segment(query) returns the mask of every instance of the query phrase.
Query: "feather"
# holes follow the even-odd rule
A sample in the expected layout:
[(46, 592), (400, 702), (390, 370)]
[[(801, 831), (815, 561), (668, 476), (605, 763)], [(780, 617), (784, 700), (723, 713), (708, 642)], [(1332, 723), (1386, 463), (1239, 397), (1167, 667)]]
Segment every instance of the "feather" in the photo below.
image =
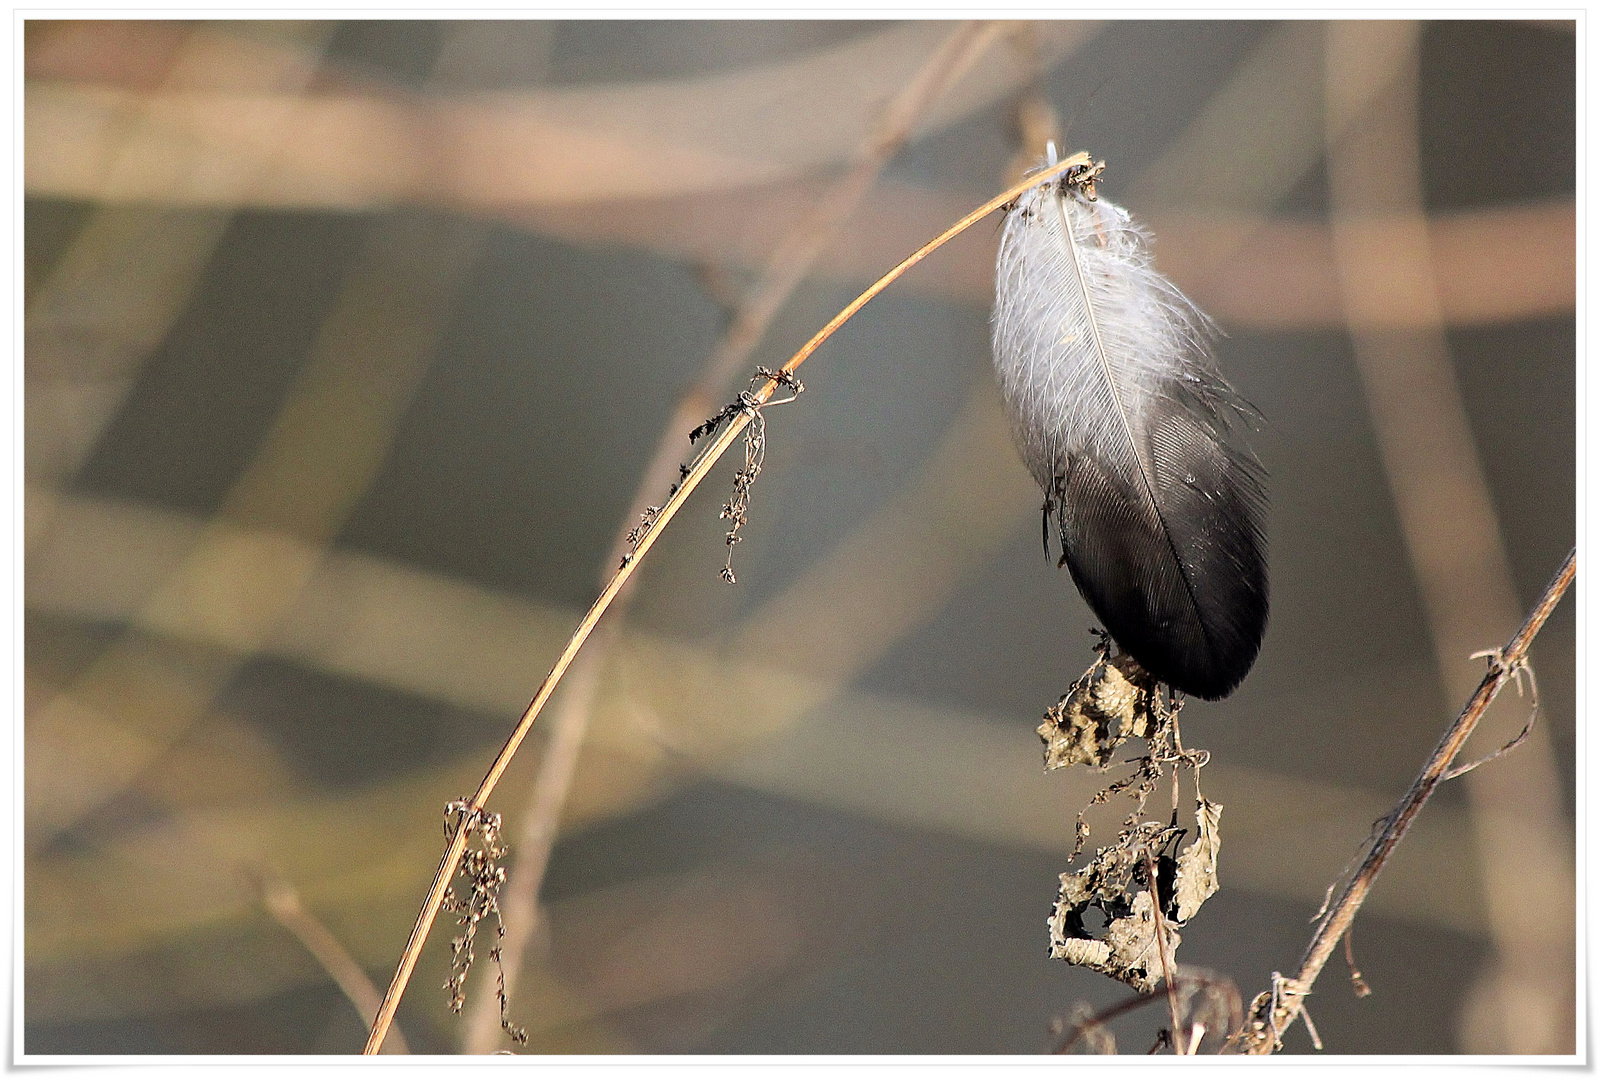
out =
[(1094, 194), (1098, 166), (1078, 168), (1021, 196), (1007, 213), (997, 264), (997, 296), (992, 325), (994, 364), (1020, 453), (1057, 516), (1065, 562), (1077, 587), (1114, 640), (1158, 680), (1201, 698), (1218, 699), (1234, 691), (1254, 663), (1267, 622), (1268, 594), (1263, 522), (1266, 506), (1265, 475), (1256, 458), (1233, 439), (1232, 421), (1253, 411), (1222, 379), (1210, 349), (1217, 328), (1151, 263), (1148, 238), (1124, 210)]

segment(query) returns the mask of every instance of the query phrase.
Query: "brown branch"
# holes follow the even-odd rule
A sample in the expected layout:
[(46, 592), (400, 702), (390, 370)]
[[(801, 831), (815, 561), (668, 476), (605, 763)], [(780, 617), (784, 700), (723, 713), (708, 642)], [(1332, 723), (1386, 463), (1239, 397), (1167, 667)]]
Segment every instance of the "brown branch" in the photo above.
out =
[(1427, 761), (1413, 785), (1393, 811), (1361, 865), (1335, 903), (1323, 917), (1293, 979), (1277, 980), (1276, 994), (1259, 996), (1244, 1026), (1231, 1039), (1248, 1054), (1270, 1054), (1281, 1047), (1281, 1035), (1303, 1011), (1305, 998), (1343, 935), (1347, 932), (1383, 867), (1423, 805), (1451, 770), (1450, 766), (1492, 701), (1525, 662), (1529, 647), (1576, 576), (1576, 553), (1572, 550), (1524, 623), (1503, 649), (1491, 655), (1489, 671)]
[(1063, 1038), (1051, 1053), (1058, 1055), (1066, 1055), (1073, 1046), (1091, 1030), (1123, 1015), (1136, 1010), (1159, 999), (1162, 995), (1154, 991), (1150, 993), (1138, 994), (1104, 1010), (1080, 1022)]
[[(682, 483), (643, 530), (633, 551), (626, 557), (580, 623), (469, 802), (468, 811), (481, 811), (552, 693), (601, 618), (665, 528), (698, 485), (780, 386), (780, 378), (771, 378), (750, 394), (750, 406), (739, 410), (715, 435), (687, 472)], [(785, 363), (778, 376), (791, 374), (856, 312), (940, 246), (1036, 185), (1050, 182), (1070, 169), (1090, 163), (1089, 154), (1077, 153), (1019, 182), (960, 219), (888, 272), (837, 314)], [(474, 814), (464, 812), (436, 874), (369, 1036), (364, 1054), (377, 1054), (466, 847)]]
[[(320, 920), (306, 908), (293, 885), (267, 870), (258, 868), (250, 871), (268, 913), (300, 941), (338, 986), (358, 1013), (362, 1023), (369, 1023), (380, 1009), (380, 997), (377, 989), (354, 958)], [(408, 1054), (409, 1049), (400, 1031), (396, 1028), (390, 1048), (391, 1053)]]

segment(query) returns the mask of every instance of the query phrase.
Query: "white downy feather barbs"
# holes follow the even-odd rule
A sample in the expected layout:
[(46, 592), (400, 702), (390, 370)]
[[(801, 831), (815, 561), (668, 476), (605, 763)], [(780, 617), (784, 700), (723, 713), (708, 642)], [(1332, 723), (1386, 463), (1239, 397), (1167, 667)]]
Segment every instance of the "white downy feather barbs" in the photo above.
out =
[(1148, 237), (1122, 208), (1098, 197), (1094, 186), (1105, 163), (1081, 166), (1022, 195), (1007, 211), (998, 260), (993, 330), (994, 365), (1021, 455), (1057, 516), (1064, 561), (1081, 593), (1117, 643), (1159, 680), (1187, 693), (1214, 700), (1232, 692), (1253, 665), (1267, 623), (1268, 595), (1264, 534), (1265, 480), (1261, 465), (1235, 440), (1232, 423), (1251, 410), (1221, 377), (1209, 346), (1217, 329), (1152, 263)]

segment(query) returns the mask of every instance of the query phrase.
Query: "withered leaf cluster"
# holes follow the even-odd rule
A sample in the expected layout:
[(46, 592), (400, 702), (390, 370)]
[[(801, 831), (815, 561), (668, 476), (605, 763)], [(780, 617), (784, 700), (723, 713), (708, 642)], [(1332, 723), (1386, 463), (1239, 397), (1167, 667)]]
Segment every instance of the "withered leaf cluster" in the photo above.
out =
[[(1104, 771), (1113, 766), (1113, 756), (1131, 737), (1146, 740), (1146, 753), (1126, 761), (1134, 770), (1096, 795), (1090, 806), (1105, 802), (1111, 795), (1126, 791), (1137, 803), (1112, 844), (1098, 848), (1083, 868), (1062, 874), (1059, 896), (1049, 924), (1051, 956), (1106, 974), (1148, 994), (1177, 968), (1178, 927), (1188, 921), (1217, 889), (1220, 805), (1200, 797), (1198, 775), (1208, 755), (1184, 749), (1178, 736), (1177, 705), (1163, 701), (1152, 678), (1127, 656), (1112, 657), (1104, 646), (1096, 662), (1046, 715), (1040, 729), (1047, 771), (1082, 763)], [(1145, 803), (1168, 768), (1173, 768), (1174, 804), (1170, 821), (1146, 820)], [(1179, 826), (1177, 769), (1190, 768), (1197, 778), (1193, 829)], [(1089, 833), (1080, 813), (1078, 837), (1080, 846)], [(1193, 830), (1194, 840), (1180, 850), (1179, 845)]]
[[(1187, 831), (1145, 820), (1121, 832), (1117, 843), (1100, 848), (1084, 869), (1060, 875), (1061, 887), (1050, 923), (1052, 956), (1115, 978), (1146, 994), (1155, 989), (1166, 971), (1176, 970), (1176, 950), (1181, 939), (1175, 928), (1183, 925), (1218, 888), (1216, 869), (1220, 805), (1203, 799), (1196, 803), (1197, 838), (1174, 857), (1164, 853)], [(1159, 934), (1151, 879), (1153, 869), (1165, 925)], [(1097, 912), (1104, 927), (1098, 933), (1090, 926)]]
[(457, 922), (464, 932), (452, 939), (452, 975), (444, 986), (449, 992), (449, 1007), (459, 1015), (466, 1003), (465, 983), (475, 961), (474, 946), (479, 923), (494, 915), (497, 945), (489, 953), (497, 968), (501, 1026), (519, 1045), (527, 1042), (526, 1030), (510, 1023), (507, 1013), (508, 1006), (499, 940), (505, 937), (499, 905), (499, 892), (506, 879), (506, 870), (499, 864), (509, 852), (500, 837), (501, 816), (472, 806), (466, 800), (457, 800), (446, 807), (445, 834), (450, 837), (466, 818), (470, 845), (463, 857), (457, 874), (468, 883), (468, 895), (462, 897), (454, 883), (446, 891), (441, 910), (460, 914)]
[[(1141, 889), (1130, 898), (1123, 888), (1108, 888), (1092, 867), (1077, 874), (1063, 874), (1061, 891), (1051, 919), (1051, 955), (1074, 965), (1086, 967), (1126, 983), (1144, 994), (1153, 991), (1161, 980), (1165, 961), (1158, 951), (1158, 937), (1150, 891)], [(1181, 937), (1170, 929), (1163, 936), (1166, 971), (1176, 966), (1176, 949)], [(1091, 908), (1096, 908), (1108, 919), (1103, 935), (1098, 938), (1087, 929), (1084, 919)]]
[(1218, 824), (1222, 809), (1221, 805), (1201, 798), (1196, 806), (1197, 839), (1180, 853), (1175, 881), (1174, 904), (1174, 919), (1180, 923), (1187, 922), (1219, 887), (1216, 870), (1220, 843)]

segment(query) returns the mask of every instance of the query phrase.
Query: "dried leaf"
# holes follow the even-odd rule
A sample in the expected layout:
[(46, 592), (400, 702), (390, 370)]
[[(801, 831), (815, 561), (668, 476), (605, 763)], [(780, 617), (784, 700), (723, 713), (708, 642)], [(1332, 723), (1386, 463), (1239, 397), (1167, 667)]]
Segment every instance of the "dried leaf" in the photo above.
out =
[[(1165, 966), (1159, 952), (1156, 921), (1150, 892), (1142, 891), (1135, 896), (1131, 914), (1114, 920), (1108, 928), (1107, 940), (1111, 946), (1111, 963), (1116, 969), (1108, 973), (1147, 994), (1156, 988)], [(1166, 971), (1177, 967), (1176, 950), (1181, 937), (1169, 926), (1162, 936), (1166, 947)]]
[[(1064, 900), (1059, 902), (1052, 918), (1052, 957), (1108, 975), (1143, 993), (1151, 993), (1160, 982), (1163, 965), (1157, 947), (1156, 923), (1150, 893), (1143, 890), (1136, 894), (1128, 911), (1110, 921), (1103, 940), (1084, 935), (1082, 925), (1083, 908), (1075, 909)], [(1169, 971), (1176, 966), (1176, 950), (1181, 937), (1169, 926), (1164, 934)]]
[(1100, 768), (1107, 765), (1118, 746), (1130, 737), (1147, 737), (1151, 729), (1151, 697), (1153, 689), (1148, 677), (1131, 658), (1121, 655), (1111, 660), (1099, 660), (1046, 715), (1037, 730), (1045, 746), (1045, 764), (1047, 771), (1081, 763)]
[(1075, 966), (1081, 966), (1112, 975), (1110, 968), (1111, 947), (1104, 941), (1088, 938), (1062, 938), (1057, 941), (1054, 932), (1051, 956)]
[[(1130, 760), (1133, 771), (1096, 794), (1089, 805), (1094, 807), (1123, 792), (1136, 803), (1113, 843), (1099, 848), (1080, 871), (1062, 874), (1059, 896), (1050, 921), (1052, 957), (1105, 974), (1148, 994), (1153, 991), (1167, 972), (1176, 969), (1180, 937), (1172, 927), (1193, 915), (1218, 887), (1216, 873), (1221, 806), (1197, 798), (1195, 842), (1179, 853), (1178, 845), (1187, 830), (1178, 826), (1178, 769), (1193, 769), (1199, 792), (1199, 773), (1208, 760), (1207, 752), (1186, 750), (1179, 740), (1177, 714), (1182, 702), (1164, 702), (1150, 676), (1127, 656), (1110, 657), (1104, 645), (1095, 663), (1048, 714), (1039, 731), (1045, 743), (1048, 770), (1082, 762), (1105, 770), (1118, 747), (1132, 736), (1146, 740), (1147, 752)], [(1169, 821), (1146, 819), (1146, 800), (1172, 767), (1175, 812)], [(1074, 859), (1089, 834), (1080, 811)], [(1158, 918), (1169, 924), (1158, 935)]]
[[(1129, 903), (1120, 886), (1098, 861), (1079, 873), (1061, 875), (1061, 890), (1051, 921), (1051, 956), (1107, 975), (1147, 994), (1157, 986), (1163, 967), (1157, 948), (1156, 924), (1149, 891), (1139, 891)], [(1103, 937), (1096, 938), (1084, 925), (1084, 915), (1093, 907), (1109, 918)], [(1181, 939), (1171, 926), (1164, 933), (1170, 971), (1176, 964), (1176, 949)]]
[(1177, 922), (1183, 923), (1193, 916), (1199, 908), (1219, 887), (1216, 870), (1221, 840), (1218, 826), (1222, 805), (1201, 798), (1197, 804), (1196, 816), (1198, 835), (1196, 840), (1182, 850), (1179, 856), (1175, 888), (1176, 909), (1174, 917)]

